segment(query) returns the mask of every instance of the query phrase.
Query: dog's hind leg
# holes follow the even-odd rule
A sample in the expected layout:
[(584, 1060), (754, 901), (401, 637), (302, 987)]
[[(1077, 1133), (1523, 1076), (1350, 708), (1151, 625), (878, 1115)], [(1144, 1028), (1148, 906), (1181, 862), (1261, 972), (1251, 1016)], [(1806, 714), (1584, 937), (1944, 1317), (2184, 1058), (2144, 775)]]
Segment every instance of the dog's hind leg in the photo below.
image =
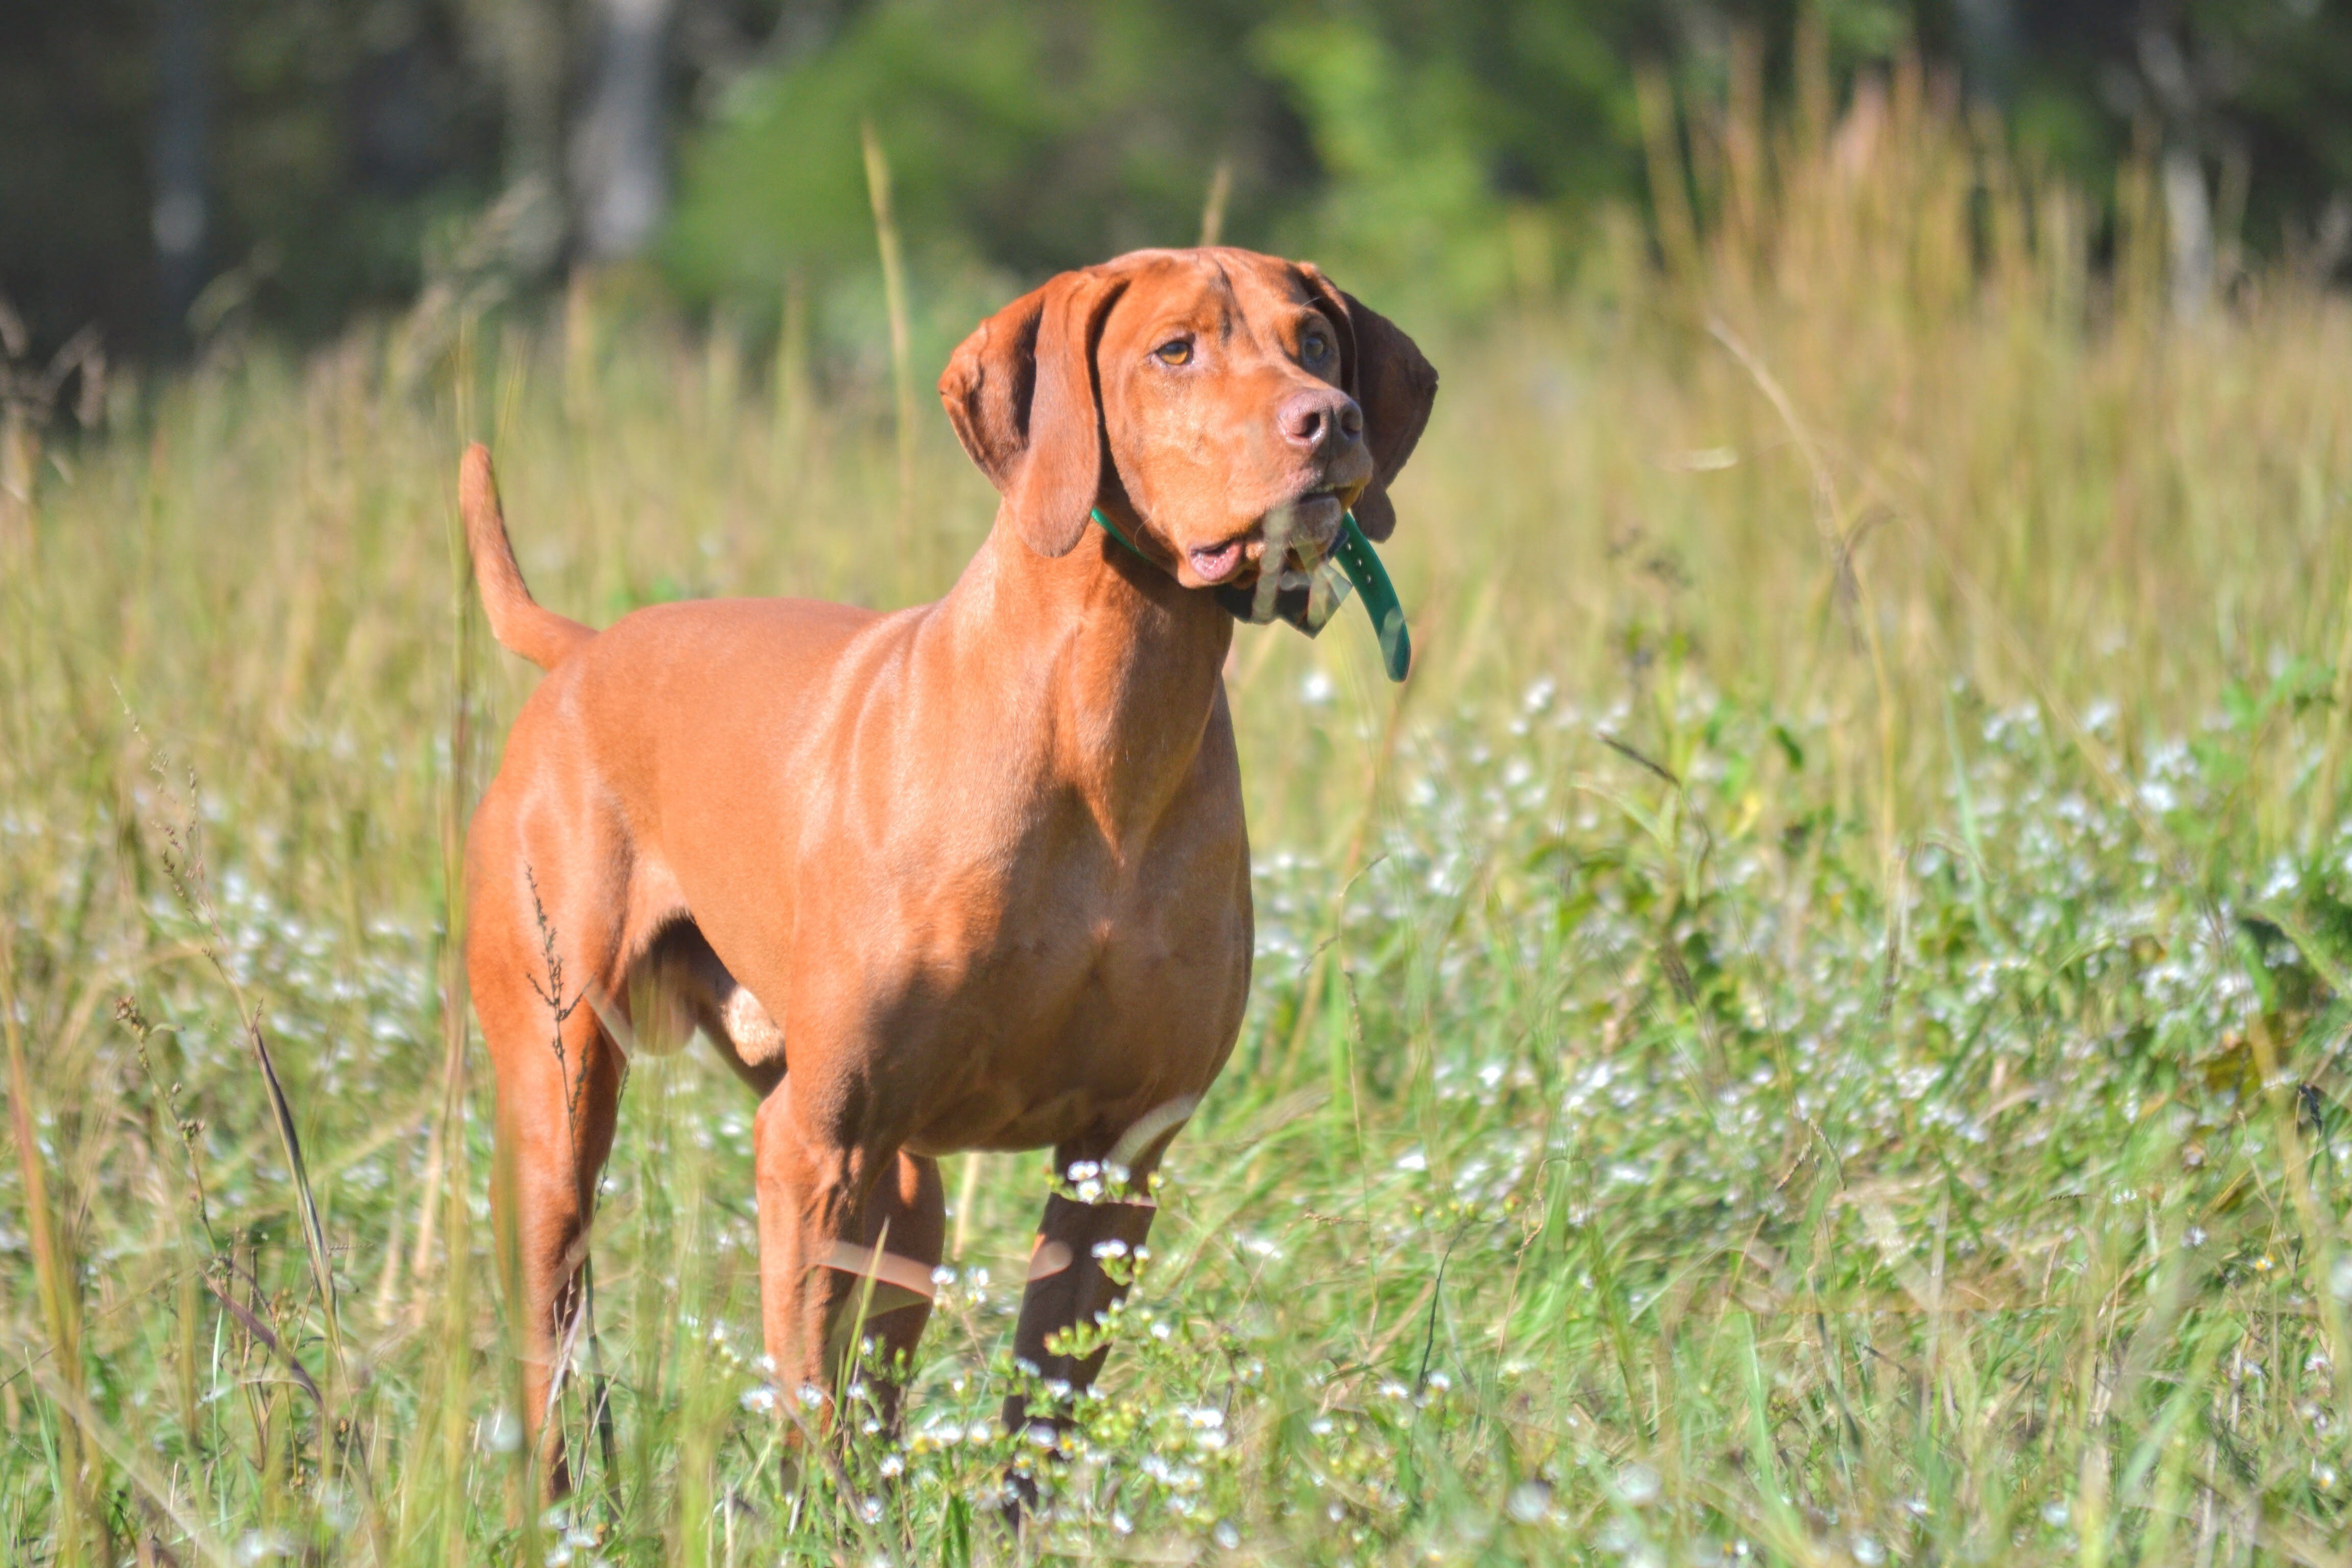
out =
[[(547, 871), (526, 879), (522, 854), (488, 853), (500, 824), (478, 817), (469, 900), (468, 978), (497, 1079), (497, 1157), (491, 1184), (501, 1262), (520, 1336), (523, 1432), (537, 1442), (549, 1412), (553, 1376), (575, 1340), (596, 1182), (612, 1145), (625, 1058), (599, 1015), (598, 1005), (625, 1006), (596, 993), (611, 984), (597, 952), (612, 945), (583, 900), (562, 900)], [(560, 1433), (544, 1446), (548, 1490), (559, 1495), (570, 1488)]]

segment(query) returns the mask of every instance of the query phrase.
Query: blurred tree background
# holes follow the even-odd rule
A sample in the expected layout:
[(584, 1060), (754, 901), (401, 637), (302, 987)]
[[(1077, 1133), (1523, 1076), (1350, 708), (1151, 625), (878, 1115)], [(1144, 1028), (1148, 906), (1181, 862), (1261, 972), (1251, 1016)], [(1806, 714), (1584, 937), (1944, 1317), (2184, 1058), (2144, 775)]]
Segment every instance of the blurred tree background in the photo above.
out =
[(1986, 126), (2099, 195), (2126, 163), (2147, 167), (2162, 199), (2176, 288), (2191, 303), (2228, 281), (2239, 255), (2280, 255), (2330, 274), (2352, 253), (2352, 0), (19, 0), (0, 9), (0, 284), (11, 358), (31, 363), (92, 328), (117, 356), (167, 357), (231, 329), (321, 339), (367, 313), (404, 310), (435, 287), (525, 302), (585, 269), (623, 267), (659, 277), (664, 296), (755, 324), (806, 298), (820, 340), (869, 332), (880, 290), (864, 134), (884, 152), (909, 264), (941, 321), (1055, 268), (1214, 231), (1234, 243), (1316, 254), (1355, 283), (1463, 315), (1569, 279), (1618, 214), (1642, 210), (1661, 145), (1705, 168), (1710, 124), (1689, 106), (1749, 98), (1802, 108), (1810, 68), (1843, 81), (1909, 58), (1983, 110)]

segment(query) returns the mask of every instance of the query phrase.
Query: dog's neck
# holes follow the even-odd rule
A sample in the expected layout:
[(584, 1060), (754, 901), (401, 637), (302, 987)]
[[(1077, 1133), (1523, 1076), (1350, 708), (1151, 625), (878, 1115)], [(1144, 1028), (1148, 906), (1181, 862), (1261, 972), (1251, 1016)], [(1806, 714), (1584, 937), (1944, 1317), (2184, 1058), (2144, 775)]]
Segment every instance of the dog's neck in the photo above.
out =
[(1008, 741), (1042, 746), (1045, 765), (1083, 797), (1108, 837), (1121, 842), (1150, 829), (1192, 770), (1213, 716), (1223, 700), (1222, 672), (1234, 623), (1206, 592), (1187, 589), (1092, 526), (1066, 555), (1049, 559), (1030, 549), (1010, 520), (1001, 515), (990, 537), (942, 605), (974, 694), (993, 690), (1011, 696)]

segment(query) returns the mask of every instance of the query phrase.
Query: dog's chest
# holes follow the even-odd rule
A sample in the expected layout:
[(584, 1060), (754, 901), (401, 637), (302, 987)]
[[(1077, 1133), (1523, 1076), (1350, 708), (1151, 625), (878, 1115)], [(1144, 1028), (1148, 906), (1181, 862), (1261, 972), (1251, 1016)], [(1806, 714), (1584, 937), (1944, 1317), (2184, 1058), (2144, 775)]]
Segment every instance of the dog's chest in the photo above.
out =
[(941, 937), (933, 973), (950, 974), (973, 1001), (1047, 1037), (1053, 1044), (1073, 1047), (1106, 1031), (1097, 1026), (1139, 1010), (1192, 1013), (1216, 1006), (1229, 985), (1244, 984), (1251, 931), (1244, 847), (1237, 829), (1230, 833), (1167, 833), (1121, 852), (1100, 841), (1078, 843), (1011, 865), (1000, 875), (977, 870), (966, 889), (948, 889), (932, 925)]
[(888, 1012), (917, 1022), (912, 1037), (883, 1046), (897, 1067), (930, 1085), (926, 1146), (1026, 1148), (1085, 1138), (1090, 1129), (1124, 1126), (1170, 1102), (1204, 1090), (1232, 1046), (1248, 987), (1252, 934), (1244, 841), (1237, 818), (1222, 832), (1180, 818), (1174, 827), (1127, 850), (1074, 833), (1060, 845), (1028, 840), (1028, 856), (973, 858), (935, 882), (899, 930), (914, 937)]

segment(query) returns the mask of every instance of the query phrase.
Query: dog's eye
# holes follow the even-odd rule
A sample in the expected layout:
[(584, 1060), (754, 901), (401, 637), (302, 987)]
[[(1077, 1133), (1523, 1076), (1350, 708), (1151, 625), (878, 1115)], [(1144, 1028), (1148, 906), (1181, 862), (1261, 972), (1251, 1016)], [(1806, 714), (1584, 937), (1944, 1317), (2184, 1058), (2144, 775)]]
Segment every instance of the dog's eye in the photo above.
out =
[(1192, 345), (1188, 340), (1178, 339), (1165, 342), (1153, 351), (1155, 357), (1164, 363), (1173, 366), (1179, 366), (1188, 363), (1192, 356)]
[(1321, 333), (1310, 331), (1302, 341), (1302, 355), (1307, 362), (1318, 362), (1327, 356), (1329, 351), (1329, 341)]

